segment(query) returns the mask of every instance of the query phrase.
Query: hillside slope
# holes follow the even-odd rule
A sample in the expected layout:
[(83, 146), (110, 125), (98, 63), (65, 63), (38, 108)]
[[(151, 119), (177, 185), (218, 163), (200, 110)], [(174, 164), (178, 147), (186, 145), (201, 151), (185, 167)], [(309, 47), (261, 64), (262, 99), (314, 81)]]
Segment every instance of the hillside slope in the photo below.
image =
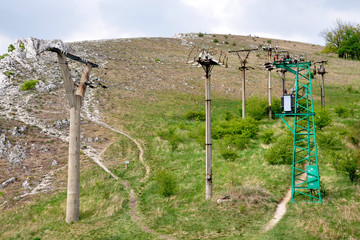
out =
[[(195, 34), (180, 34), (175, 38), (143, 38), (77, 42), (68, 44), (72, 53), (105, 66), (109, 69), (93, 69), (91, 80), (100, 79), (108, 88), (88, 88), (82, 114), (81, 199), (80, 222), (67, 226), (64, 221), (66, 192), (68, 105), (55, 56), (47, 52), (38, 59), (18, 58), (8, 65), (2, 59), (1, 94), (0, 184), (10, 180), (0, 191), (1, 219), (0, 235), (2, 239), (157, 239), (161, 238), (176, 239), (353, 239), (360, 238), (359, 183), (351, 183), (345, 174), (335, 170), (334, 159), (358, 148), (359, 133), (354, 126), (358, 126), (359, 78), (360, 62), (339, 59), (335, 56), (321, 54), (322, 46), (289, 41), (230, 35), (205, 34), (202, 38)], [(203, 122), (190, 120), (183, 117), (190, 112), (201, 113), (204, 109), (204, 70), (186, 65), (185, 60), (193, 46), (208, 46), (226, 51), (259, 46), (270, 42), (295, 55), (305, 54), (307, 59), (313, 61), (328, 60), (326, 79), (326, 105), (333, 122), (318, 133), (321, 178), (325, 195), (322, 204), (300, 203), (288, 205), (288, 211), (278, 225), (268, 233), (263, 233), (263, 227), (272, 217), (277, 204), (285, 195), (291, 184), (291, 165), (271, 165), (264, 159), (268, 150), (287, 134), (284, 124), (279, 119), (256, 121), (256, 135), (239, 147), (229, 147), (236, 156), (232, 159), (224, 158), (225, 139), (216, 138), (213, 145), (214, 198), (205, 202), (205, 152), (203, 146)], [(238, 56), (229, 54), (229, 68), (214, 67), (212, 75), (212, 108), (214, 132), (231, 119), (240, 120), (241, 79)], [(248, 65), (256, 69), (247, 71), (246, 84), (246, 95), (267, 98), (267, 73), (261, 65), (267, 61), (267, 52), (257, 51), (250, 54)], [(149, 177), (142, 181), (146, 175), (145, 165), (139, 161), (139, 150), (131, 139), (99, 124), (98, 120), (128, 134), (139, 142), (144, 150), (144, 160), (149, 167)], [(94, 153), (122, 181), (117, 181), (94, 163), (89, 153)], [(273, 96), (279, 97), (282, 89), (280, 76), (273, 72)], [(40, 80), (35, 90), (20, 91), (18, 86), (31, 79)], [(316, 112), (319, 108), (320, 81), (318, 75), (313, 82)], [(78, 80), (83, 66), (70, 60), (73, 78)], [(270, 128), (275, 132), (272, 142), (263, 144), (261, 136)], [(161, 194), (161, 183), (176, 185), (168, 196)], [(233, 200), (217, 204), (216, 200), (228, 196)], [(287, 77), (287, 88), (291, 88), (294, 80), (292, 76)], [(131, 188), (136, 198), (136, 205), (131, 200)], [(124, 161), (130, 161), (129, 168), (125, 169)], [(349, 114), (337, 114), (340, 110)]]

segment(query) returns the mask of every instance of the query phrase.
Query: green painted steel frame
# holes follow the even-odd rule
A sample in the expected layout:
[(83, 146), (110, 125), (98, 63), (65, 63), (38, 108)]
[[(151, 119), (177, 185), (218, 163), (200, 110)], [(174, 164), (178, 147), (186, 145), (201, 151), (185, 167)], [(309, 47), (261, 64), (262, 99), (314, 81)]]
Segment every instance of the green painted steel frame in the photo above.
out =
[[(272, 64), (277, 68), (282, 68), (292, 73), (296, 76), (295, 100), (294, 109), (294, 113), (275, 114), (280, 117), (293, 134), (293, 149), (292, 172), (292, 187), (291, 202), (295, 202), (296, 197), (302, 200), (321, 203), (320, 178), (319, 173), (315, 127), (315, 123), (313, 107), (313, 101), (311, 79), (311, 62), (292, 63), (288, 62), (280, 62), (276, 61)], [(293, 128), (285, 119), (285, 117), (294, 117)], [(307, 171), (307, 166), (311, 166), (316, 169), (315, 173)], [(303, 178), (302, 174), (306, 174), (306, 179)]]

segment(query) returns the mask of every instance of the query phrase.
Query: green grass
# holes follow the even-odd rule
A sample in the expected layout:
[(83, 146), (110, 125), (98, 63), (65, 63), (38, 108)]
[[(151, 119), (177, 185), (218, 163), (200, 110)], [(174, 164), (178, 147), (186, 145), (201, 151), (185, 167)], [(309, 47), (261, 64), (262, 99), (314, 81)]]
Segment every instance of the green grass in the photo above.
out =
[(143, 232), (135, 222), (131, 220), (129, 211), (128, 194), (121, 183), (112, 178), (95, 164), (90, 164), (89, 168), (82, 172), (81, 179), (80, 214), (80, 218), (79, 222), (69, 225), (65, 223), (66, 192), (59, 192), (48, 195), (37, 196), (34, 203), (16, 206), (1, 213), (0, 239), (32, 239), (36, 238), (45, 239), (155, 239), (149, 234)]
[[(359, 182), (351, 183), (345, 174), (336, 172), (332, 163), (333, 153), (341, 154), (349, 149), (358, 149), (348, 139), (354, 125), (358, 123), (359, 113), (356, 109), (360, 98), (359, 85), (353, 76), (344, 86), (334, 81), (326, 85), (326, 104), (332, 123), (318, 132), (319, 144), (318, 148), (321, 182), (326, 194), (323, 198), (323, 204), (302, 203), (288, 204), (288, 211), (280, 223), (267, 233), (263, 233), (263, 227), (273, 216), (276, 206), (291, 186), (291, 165), (269, 165), (265, 159), (266, 152), (288, 131), (280, 119), (259, 118), (259, 130), (244, 149), (231, 148), (237, 157), (230, 161), (222, 157), (224, 139), (213, 139), (213, 200), (205, 201), (205, 151), (198, 138), (191, 137), (200, 133), (205, 122), (183, 117), (189, 112), (204, 113), (203, 85), (197, 82), (192, 83), (196, 91), (189, 92), (170, 87), (162, 90), (161, 81), (171, 81), (158, 70), (163, 67), (179, 74), (183, 69), (171, 66), (171, 61), (156, 49), (144, 64), (152, 66), (157, 62), (165, 62), (150, 71), (134, 74), (138, 90), (130, 93), (117, 89), (119, 75), (109, 74), (114, 87), (98, 94), (105, 121), (112, 126), (122, 129), (138, 140), (144, 148), (144, 157), (151, 170), (149, 179), (144, 183), (138, 181), (145, 176), (145, 169), (138, 160), (138, 150), (133, 142), (121, 135), (113, 135), (114, 141), (104, 154), (104, 163), (122, 180), (118, 182), (92, 163), (82, 170), (80, 222), (69, 225), (65, 224), (66, 193), (62, 190), (51, 194), (38, 196), (27, 204), (19, 204), (3, 211), (0, 216), (0, 239), (158, 239), (158, 235), (141, 230), (140, 223), (130, 219), (129, 192), (120, 182), (127, 179), (136, 192), (141, 222), (160, 234), (167, 234), (179, 239), (356, 239), (360, 236), (359, 223)], [(241, 117), (239, 92), (227, 95), (217, 90), (228, 78), (238, 84), (238, 72), (233, 74), (217, 68), (213, 82), (215, 87), (212, 93), (212, 127), (216, 129), (218, 122)], [(176, 190), (170, 194), (162, 194), (157, 176), (161, 172), (169, 173), (176, 182)], [(334, 112), (337, 107), (354, 108), (354, 114), (341, 117)], [(139, 81), (147, 76), (151, 79), (161, 79), (152, 91), (146, 83)], [(141, 41), (148, 41), (160, 50), (160, 45), (149, 40), (133, 40), (130, 47), (140, 49)], [(314, 84), (315, 111), (320, 108), (318, 85)], [(271, 141), (264, 142), (262, 137), (269, 129), (275, 131)], [(126, 57), (131, 61), (144, 58), (146, 53), (136, 50), (136, 56)], [(217, 204), (215, 200), (231, 194), (233, 201)], [(172, 146), (172, 134), (181, 139), (176, 147)], [(124, 71), (121, 81), (129, 81), (133, 78)], [(176, 45), (175, 58), (183, 56)], [(338, 68), (334, 72), (345, 74), (347, 70)], [(190, 75), (179, 75), (182, 80), (188, 80)], [(354, 82), (353, 91), (348, 89), (349, 82)], [(130, 162), (127, 171), (124, 165), (125, 160)], [(352, 76), (357, 70), (356, 66), (352, 66)], [(274, 81), (279, 81), (279, 76), (273, 75)], [(262, 80), (255, 78), (255, 83), (260, 84)], [(336, 57), (330, 61), (340, 61)], [(135, 71), (134, 66), (126, 66)]]
[[(235, 162), (226, 161), (221, 156), (220, 148), (221, 142), (214, 140), (213, 145), (214, 200), (210, 202), (204, 200), (205, 196), (204, 172), (205, 150), (194, 139), (188, 139), (181, 143), (177, 150), (172, 151), (168, 142), (157, 137), (156, 130), (174, 127), (178, 127), (178, 133), (187, 139), (189, 131), (194, 131), (194, 124), (204, 124), (204, 122), (195, 123), (184, 119), (184, 114), (190, 111), (203, 111), (203, 97), (173, 92), (158, 92), (156, 101), (151, 102), (148, 106), (140, 101), (131, 101), (131, 108), (136, 114), (137, 122), (128, 121), (127, 128), (146, 144), (146, 160), (152, 168), (151, 178), (142, 191), (140, 207), (148, 225), (153, 229), (162, 233), (174, 234), (180, 239), (196, 239), (209, 237), (213, 239), (240, 239), (259, 234), (264, 224), (271, 219), (277, 203), (284, 195), (291, 185), (291, 165), (276, 165), (272, 166), (266, 163), (264, 156), (267, 150), (260, 147), (261, 140), (257, 138), (253, 139), (251, 145), (243, 151), (236, 151), (239, 157)], [(331, 203), (323, 213), (321, 209), (330, 197), (326, 197), (323, 204), (318, 205), (302, 204), (289, 204), (289, 212), (283, 220), (290, 222), (286, 225), (279, 225), (264, 236), (258, 235), (259, 239), (271, 239), (277, 237), (287, 239), (289, 233), (295, 239), (317, 239), (329, 236), (339, 236), (325, 233), (319, 234), (312, 228), (312, 224), (317, 223), (317, 219), (312, 216), (306, 226), (310, 229), (303, 232), (301, 227), (296, 227), (299, 223), (297, 211), (307, 211), (309, 215), (316, 208), (317, 214), (327, 224), (333, 220), (325, 211), (332, 211), (337, 207)], [(235, 116), (240, 116), (239, 107), (240, 101), (231, 99), (213, 97), (212, 106), (213, 127), (219, 121), (226, 117), (225, 112), (229, 112)], [(178, 191), (173, 197), (164, 197), (159, 194), (159, 188), (156, 183), (154, 172), (161, 169), (171, 171), (178, 179)], [(320, 169), (322, 178), (328, 188), (327, 179), (336, 178), (342, 178), (344, 186), (350, 187), (354, 186), (342, 174), (337, 174), (330, 165), (324, 165), (320, 161)], [(252, 192), (251, 197), (220, 205), (215, 203), (216, 199), (230, 194), (234, 196), (242, 196), (248, 192)], [(275, 139), (285, 129), (280, 120), (263, 120), (260, 127), (275, 127)], [(323, 131), (337, 132), (338, 125), (325, 127)], [(346, 232), (357, 227), (351, 223), (348, 227), (343, 227)], [(336, 122), (341, 119), (332, 114)], [(157, 123), (155, 129), (150, 123)], [(146, 137), (139, 132), (147, 132)], [(152, 111), (145, 111), (151, 107)], [(255, 202), (248, 200), (255, 198)], [(346, 194), (345, 198), (352, 197)], [(324, 150), (319, 154), (325, 154)]]

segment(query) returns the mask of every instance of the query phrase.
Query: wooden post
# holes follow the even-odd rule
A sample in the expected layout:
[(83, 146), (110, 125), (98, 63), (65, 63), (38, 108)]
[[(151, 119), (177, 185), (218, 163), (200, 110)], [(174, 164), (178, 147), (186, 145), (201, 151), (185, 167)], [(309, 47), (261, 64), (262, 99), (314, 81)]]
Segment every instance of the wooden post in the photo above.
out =
[(212, 152), (211, 133), (211, 96), (210, 92), (211, 88), (210, 81), (210, 76), (211, 78), (210, 71), (211, 65), (206, 65), (205, 68), (206, 75), (205, 76), (205, 93), (206, 115), (206, 199), (211, 199), (212, 197)]
[(76, 91), (76, 95), (74, 92), (74, 84), (70, 76), (69, 68), (67, 64), (65, 55), (61, 53), (58, 53), (58, 58), (60, 66), (63, 76), (64, 80), (64, 84), (67, 96), (69, 101), (70, 111), (70, 119), (69, 142), (68, 176), (67, 199), (66, 217), (66, 221), (68, 224), (79, 221), (79, 202), (80, 172), (80, 115), (82, 100), (84, 96), (86, 88), (85, 82), (88, 80), (91, 69), (91, 65), (86, 65), (80, 81), (80, 84)]

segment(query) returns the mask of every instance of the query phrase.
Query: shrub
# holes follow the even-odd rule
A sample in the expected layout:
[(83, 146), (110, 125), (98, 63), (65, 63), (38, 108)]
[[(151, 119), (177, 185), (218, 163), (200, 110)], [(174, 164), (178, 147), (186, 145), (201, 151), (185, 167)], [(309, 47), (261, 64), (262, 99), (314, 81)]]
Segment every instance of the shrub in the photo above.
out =
[(360, 123), (358, 122), (356, 122), (351, 128), (348, 134), (348, 138), (352, 144), (357, 145), (355, 146), (359, 146), (360, 140)]
[(171, 150), (174, 152), (178, 147), (180, 143), (184, 142), (184, 140), (177, 132), (176, 134), (176, 129), (175, 127), (171, 127), (167, 129), (162, 131), (158, 132), (158, 136), (163, 139), (168, 141), (171, 147)]
[(25, 46), (22, 42), (22, 44), (19, 44), (19, 47), (23, 50), (25, 50)]
[(321, 149), (322, 148), (324, 150), (341, 150), (343, 147), (343, 145), (341, 141), (337, 136), (332, 133), (318, 133), (317, 136), (317, 143)]
[(2, 55), (0, 55), (0, 60), (6, 58), (4, 57), (10, 56), (6, 53)]
[(29, 80), (25, 82), (20, 86), (20, 90), (25, 91), (29, 90), (34, 89), (39, 80), (31, 80), (33, 79)]
[(229, 148), (223, 148), (223, 150), (222, 148), (220, 152), (221, 156), (225, 159), (223, 160), (230, 161), (235, 161), (238, 157), (237, 153), (233, 150)]
[(334, 155), (333, 161), (333, 165), (335, 169), (339, 172), (342, 172), (348, 175), (350, 181), (353, 182), (359, 179), (360, 173), (360, 157), (359, 152), (355, 153), (351, 151), (346, 151), (345, 153), (343, 152), (340, 154), (338, 153)]
[(156, 180), (159, 185), (159, 192), (162, 196), (167, 197), (174, 195), (176, 193), (177, 185), (176, 177), (170, 172), (163, 170), (162, 170), (158, 172), (156, 176)]
[(272, 40), (267, 40), (267, 43), (270, 44), (272, 43)]
[(225, 120), (228, 121), (234, 118), (235, 117), (231, 112), (227, 111), (225, 113)]
[(217, 39), (213, 39), (214, 44), (215, 43), (218, 43), (219, 41)]
[(268, 103), (266, 99), (265, 98), (255, 97), (250, 97), (246, 102), (246, 114), (251, 117), (257, 120), (260, 120), (268, 116)]
[(8, 52), (13, 52), (11, 51), (15, 50), (15, 48), (13, 44), (10, 44), (8, 47)]
[(14, 73), (10, 71), (7, 71), (3, 73), (5, 74), (5, 75), (9, 77), (14, 75)]
[(229, 42), (225, 41), (224, 44), (229, 44)]
[(156, 61), (154, 62), (160, 62), (162, 60), (158, 58), (153, 59)]
[(260, 137), (260, 138), (264, 144), (268, 144), (273, 140), (274, 130), (270, 129), (266, 129)]
[(196, 141), (199, 145), (205, 149), (205, 124), (202, 122), (198, 122), (194, 124), (194, 130), (190, 132), (189, 132), (188, 136)]
[(273, 98), (272, 101), (272, 118), (276, 118), (275, 114), (278, 113), (279, 113), (279, 114), (283, 112), (282, 108), (281, 107), (281, 102), (280, 98)]
[(223, 138), (226, 145), (237, 148), (237, 149), (242, 150), (246, 148), (250, 143), (251, 142), (251, 138), (248, 135), (244, 134), (242, 135), (227, 135)]
[(325, 127), (331, 124), (332, 121), (329, 113), (326, 109), (322, 109), (316, 113), (315, 118), (315, 126), (320, 130), (321, 130)]
[(287, 164), (291, 164), (292, 162), (292, 157), (293, 151), (292, 147), (293, 145), (291, 136), (286, 135), (280, 138), (277, 143), (272, 146), (265, 154), (265, 158), (268, 163), (272, 165)]
[(229, 121), (222, 121), (217, 124), (214, 124), (213, 131), (213, 135), (214, 139), (219, 139), (223, 138), (227, 135), (243, 135), (249, 138), (253, 138), (257, 135), (258, 127), (258, 121), (252, 118), (249, 117), (244, 119), (238, 118), (234, 118)]
[(205, 121), (205, 114), (204, 112), (200, 112), (191, 111), (187, 112), (184, 116), (184, 117), (186, 120), (195, 121), (193, 120), (198, 121)]
[(335, 108), (335, 113), (337, 113), (339, 117), (344, 118), (345, 118), (349, 116), (349, 112), (348, 111), (345, 107), (340, 106)]
[(198, 37), (204, 37), (204, 34), (200, 32), (199, 34), (198, 32)]

